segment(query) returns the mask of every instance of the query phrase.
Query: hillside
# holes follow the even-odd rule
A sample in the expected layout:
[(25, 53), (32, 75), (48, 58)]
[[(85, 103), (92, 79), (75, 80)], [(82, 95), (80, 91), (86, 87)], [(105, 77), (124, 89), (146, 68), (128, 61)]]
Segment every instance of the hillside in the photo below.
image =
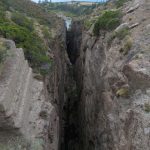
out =
[(44, 9), (32, 2), (27, 0), (2, 0), (0, 3), (0, 34), (2, 37), (14, 40), (17, 46), (17, 47), (21, 47), (24, 49), (25, 55), (35, 72), (39, 72), (43, 74), (47, 74), (48, 70), (50, 69), (51, 61), (48, 55), (51, 51), (50, 46), (54, 38), (56, 30), (57, 22), (56, 16), (54, 14), (46, 13)]
[(79, 17), (89, 14), (91, 14), (96, 7), (102, 4), (93, 3), (79, 2), (65, 2), (55, 3), (45, 2), (41, 2), (40, 5), (41, 6), (47, 10), (45, 11), (56, 13), (56, 14), (58, 13), (62, 13), (67, 16), (72, 17)]

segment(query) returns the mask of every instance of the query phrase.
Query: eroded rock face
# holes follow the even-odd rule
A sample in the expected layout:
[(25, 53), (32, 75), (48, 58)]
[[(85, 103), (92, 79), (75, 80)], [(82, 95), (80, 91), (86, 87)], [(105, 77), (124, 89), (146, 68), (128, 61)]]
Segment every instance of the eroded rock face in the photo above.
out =
[[(0, 135), (4, 135), (0, 137), (0, 147), (3, 147), (3, 149), (10, 148), (18, 149), (18, 146), (24, 146), (29, 149), (31, 148), (39, 150), (46, 150), (50, 149), (50, 148), (54, 150), (58, 149), (58, 126), (59, 120), (56, 111), (54, 107), (50, 102), (48, 98), (47, 92), (43, 82), (33, 78), (33, 73), (27, 62), (24, 57), (23, 50), (16, 48), (14, 42), (3, 39), (0, 39), (6, 43), (9, 48), (9, 55), (3, 65), (3, 71), (1, 72), (0, 83)], [(15, 142), (19, 145), (14, 145)], [(49, 139), (52, 139), (51, 143)], [(20, 138), (22, 140), (19, 142)]]
[(60, 27), (56, 38), (54, 41), (53, 46), (54, 60), (53, 65), (46, 82), (47, 82), (47, 86), (48, 92), (51, 98), (50, 99), (51, 102), (54, 106), (59, 117), (59, 124), (58, 126), (59, 130), (58, 135), (59, 133), (59, 138), (58, 149), (65, 150), (65, 137), (66, 119), (66, 108), (68, 104), (68, 90), (72, 81), (70, 79), (69, 73), (69, 69), (71, 65), (67, 54), (66, 39), (66, 29), (65, 24), (63, 21)]
[[(78, 81), (81, 92), (80, 103), (80, 121), (81, 119), (80, 128), (81, 145), (79, 149), (86, 150), (149, 150), (150, 144), (150, 97), (149, 93), (150, 85), (149, 77), (150, 67), (150, 57), (148, 49), (149, 49), (150, 34), (148, 32), (149, 28), (148, 27), (150, 20), (148, 16), (149, 10), (148, 6), (150, 6), (149, 2), (145, 0), (143, 1), (138, 0), (138, 7), (123, 17), (123, 21), (128, 23), (131, 25), (137, 22), (141, 23), (134, 28), (130, 29), (132, 41), (132, 46), (126, 55), (120, 51), (121, 45), (121, 41), (116, 37), (110, 45), (107, 43), (110, 32), (97, 38), (95, 37), (91, 37), (88, 33), (84, 33), (82, 37), (82, 44), (79, 58), (77, 60), (76, 64)], [(137, 4), (137, 1), (132, 1), (128, 6), (132, 7), (133, 4)], [(144, 20), (142, 16), (146, 16)]]
[(66, 28), (64, 22), (60, 20), (60, 25), (58, 25), (58, 32), (56, 37), (52, 46), (51, 54), (53, 61), (50, 72), (44, 79), (44, 81), (41, 80), (41, 75), (33, 74), (32, 70), (29, 66), (27, 60), (25, 60), (23, 50), (15, 47), (15, 42), (4, 39), (0, 39), (1, 40), (6, 43), (9, 48), (8, 53), (9, 55), (3, 65), (3, 70), (0, 70), (1, 75), (0, 80), (0, 149), (6, 149), (21, 150), (18, 147), (22, 149), (26, 148), (28, 150), (53, 150), (64, 149), (65, 138), (66, 116), (66, 109), (68, 98), (68, 93), (67, 89), (72, 86), (72, 81), (69, 76), (69, 69), (71, 65), (70, 61), (69, 61), (66, 49)]
[[(77, 55), (72, 57), (74, 66), (70, 64), (66, 51), (66, 33), (65, 26), (61, 27), (54, 43), (52, 56), (54, 60), (51, 72), (45, 80), (45, 84), (41, 81), (34, 79), (32, 70), (24, 58), (22, 49), (17, 49), (12, 41), (3, 40), (7, 42), (10, 48), (10, 55), (4, 63), (5, 70), (2, 71), (0, 85), (0, 148), (5, 148), (9, 143), (13, 145), (16, 143), (28, 149), (45, 150), (110, 150), (149, 150), (150, 144), (150, 64), (149, 41), (150, 37), (149, 30), (149, 2), (146, 0), (134, 0), (125, 5), (129, 8), (123, 8), (125, 13), (130, 8), (139, 4), (137, 8), (132, 10), (123, 17), (123, 23), (127, 23), (130, 27), (134, 24), (133, 28), (127, 28), (132, 33), (126, 37), (131, 41), (121, 40), (116, 37), (108, 45), (108, 37), (111, 37), (111, 33), (102, 33), (100, 37), (94, 37), (89, 33), (83, 32), (81, 42), (81, 32), (76, 32), (71, 41), (76, 45), (71, 45), (74, 49), (71, 55)], [(131, 42), (130, 49), (124, 52), (124, 48), (125, 42)], [(81, 27), (75, 26), (74, 31), (81, 31)], [(75, 75), (70, 75), (72, 68), (74, 68)]]

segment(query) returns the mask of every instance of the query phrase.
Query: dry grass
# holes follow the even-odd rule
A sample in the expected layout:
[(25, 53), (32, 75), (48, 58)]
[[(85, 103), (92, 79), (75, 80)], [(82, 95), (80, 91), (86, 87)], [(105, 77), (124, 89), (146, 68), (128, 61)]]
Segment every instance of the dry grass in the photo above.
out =
[(150, 111), (150, 103), (145, 103), (144, 105), (144, 109), (148, 114)]
[(121, 88), (117, 90), (116, 95), (119, 96), (124, 97), (128, 96), (129, 91), (128, 88)]
[(123, 49), (123, 53), (124, 55), (128, 54), (128, 53), (132, 47), (133, 41), (133, 40), (130, 36), (126, 36), (124, 43)]
[(79, 4), (82, 6), (91, 6), (95, 3), (91, 2), (80, 2)]

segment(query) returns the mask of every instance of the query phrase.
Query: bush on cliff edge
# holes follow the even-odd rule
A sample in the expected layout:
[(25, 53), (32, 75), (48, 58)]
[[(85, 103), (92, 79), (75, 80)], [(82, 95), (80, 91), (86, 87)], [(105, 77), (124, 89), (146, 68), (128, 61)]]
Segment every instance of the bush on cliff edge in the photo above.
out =
[(93, 31), (94, 35), (98, 36), (100, 31), (100, 30), (104, 30), (109, 31), (113, 30), (120, 24), (121, 20), (121, 14), (119, 10), (108, 10), (110, 11), (105, 11), (98, 19), (95, 24), (94, 27)]

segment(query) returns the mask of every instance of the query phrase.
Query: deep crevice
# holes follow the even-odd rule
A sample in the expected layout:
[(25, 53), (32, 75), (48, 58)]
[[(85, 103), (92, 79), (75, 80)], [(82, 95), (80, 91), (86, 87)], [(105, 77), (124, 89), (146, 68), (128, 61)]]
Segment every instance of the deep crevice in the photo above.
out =
[(78, 59), (80, 47), (82, 38), (82, 23), (80, 21), (76, 21), (72, 23), (71, 29), (67, 31), (67, 40), (66, 38), (67, 44), (67, 50), (68, 56), (70, 60), (70, 62), (74, 65), (76, 61), (77, 57)]
[(80, 49), (82, 33), (81, 24), (80, 22), (73, 22), (71, 28), (66, 34), (67, 34), (66, 41), (68, 57), (69, 57), (71, 64), (72, 65), (68, 66), (68, 81), (69, 81), (65, 90), (67, 97), (66, 103), (64, 106), (63, 112), (64, 114), (64, 142), (61, 148), (61, 150), (80, 150), (79, 147), (80, 140), (79, 133), (79, 110), (79, 106), (80, 92), (78, 87), (77, 86), (76, 76), (75, 69), (75, 65), (78, 55), (78, 53)]

